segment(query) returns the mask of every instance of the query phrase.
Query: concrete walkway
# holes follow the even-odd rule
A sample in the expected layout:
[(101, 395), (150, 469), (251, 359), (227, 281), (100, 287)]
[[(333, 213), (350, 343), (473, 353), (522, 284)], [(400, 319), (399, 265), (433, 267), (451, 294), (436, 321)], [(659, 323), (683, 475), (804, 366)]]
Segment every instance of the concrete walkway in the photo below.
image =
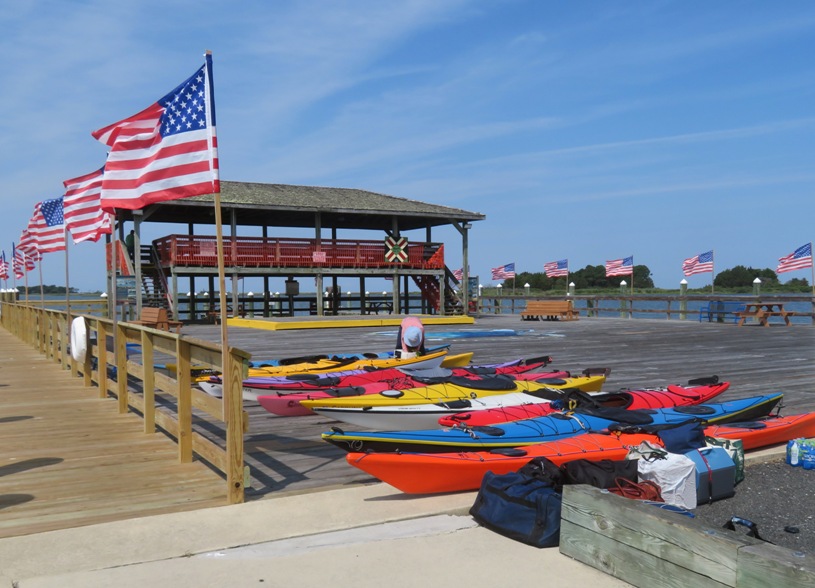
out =
[(237, 505), (115, 522), (0, 540), (0, 588), (59, 588), (172, 586), (178, 588), (261, 586), (273, 587), (352, 586), (360, 588), (435, 586), (465, 581), (469, 586), (498, 586), (529, 581), (542, 586), (565, 582), (575, 586), (616, 587), (629, 585), (560, 554), (557, 548), (539, 549), (513, 541), (476, 525), (467, 513), (476, 493), (416, 497), (403, 494), (382, 483), (304, 494), (283, 496)]

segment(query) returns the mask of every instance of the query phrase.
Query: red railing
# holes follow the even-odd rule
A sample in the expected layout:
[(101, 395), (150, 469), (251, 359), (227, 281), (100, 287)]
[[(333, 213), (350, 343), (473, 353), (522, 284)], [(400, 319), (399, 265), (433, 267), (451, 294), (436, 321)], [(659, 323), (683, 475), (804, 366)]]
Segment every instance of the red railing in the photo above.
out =
[[(407, 261), (400, 263), (388, 262), (385, 258), (385, 241), (325, 240), (289, 238), (238, 237), (224, 237), (224, 262), (227, 267), (297, 267), (334, 268), (391, 268), (395, 266), (412, 269), (444, 269), (444, 245), (440, 243), (408, 243)], [(207, 236), (171, 235), (154, 241), (162, 265), (217, 267), (217, 243), (215, 237)]]

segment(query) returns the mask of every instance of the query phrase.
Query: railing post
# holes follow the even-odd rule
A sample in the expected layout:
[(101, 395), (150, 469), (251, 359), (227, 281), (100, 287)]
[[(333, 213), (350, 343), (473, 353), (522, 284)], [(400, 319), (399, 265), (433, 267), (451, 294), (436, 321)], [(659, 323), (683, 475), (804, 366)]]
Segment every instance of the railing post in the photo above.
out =
[(224, 418), (226, 426), (226, 437), (228, 501), (229, 504), (243, 503), (244, 499), (245, 482), (244, 475), (244, 439), (242, 389), (242, 383), (244, 375), (244, 366), (242, 358), (230, 350), (222, 350), (222, 362), (229, 362), (230, 380), (222, 382), (224, 409)]
[(620, 318), (626, 318), (627, 313), (626, 310), (626, 302), (625, 298), (626, 292), (626, 288), (627, 284), (625, 280), (620, 281), (620, 296), (621, 294), (620, 303)]
[(155, 383), (153, 335), (145, 330), (141, 330), (141, 349), (143, 372), (142, 383), (143, 381), (143, 388), (144, 408), (143, 412), (144, 418), (144, 432), (148, 434), (155, 433)]
[(178, 336), (176, 348), (176, 377), (178, 388), (177, 404), (178, 440), (179, 462), (188, 463), (192, 461), (193, 454), (192, 449), (192, 434), (191, 371), (190, 344)]
[(107, 349), (106, 345), (107, 339), (107, 328), (104, 322), (97, 320), (97, 378), (99, 389), (99, 398), (107, 398)]
[(682, 279), (680, 283), (680, 320), (686, 320), (687, 316), (687, 280)]
[(125, 414), (128, 410), (128, 387), (127, 366), (126, 343), (126, 329), (120, 323), (116, 327), (115, 342), (116, 340), (116, 376), (117, 388), (118, 410), (119, 414)]

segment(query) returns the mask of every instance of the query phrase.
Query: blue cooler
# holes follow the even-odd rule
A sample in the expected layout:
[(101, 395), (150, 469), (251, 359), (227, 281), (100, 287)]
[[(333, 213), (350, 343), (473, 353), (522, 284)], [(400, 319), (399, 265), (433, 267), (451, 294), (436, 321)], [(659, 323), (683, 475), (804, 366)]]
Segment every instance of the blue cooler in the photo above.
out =
[(696, 466), (697, 476), (697, 505), (731, 497), (735, 494), (735, 488), (736, 467), (733, 460), (723, 447), (704, 447), (696, 450), (690, 451), (684, 454), (693, 461)]

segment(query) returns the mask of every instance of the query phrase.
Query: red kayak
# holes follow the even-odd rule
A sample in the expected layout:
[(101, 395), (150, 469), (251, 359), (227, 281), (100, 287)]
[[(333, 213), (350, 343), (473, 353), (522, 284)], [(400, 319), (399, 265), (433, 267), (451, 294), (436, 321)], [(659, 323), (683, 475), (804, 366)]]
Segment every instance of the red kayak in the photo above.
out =
[[(620, 435), (587, 433), (566, 439), (493, 452), (415, 453), (348, 453), (346, 459), (348, 463), (406, 493), (425, 494), (475, 490), (479, 488), (484, 474), (488, 471), (498, 474), (516, 471), (534, 457), (544, 456), (558, 465), (576, 459), (600, 460), (604, 459), (621, 460), (627, 457), (629, 447), (635, 446), (645, 439), (659, 445), (659, 438), (653, 435), (641, 434), (624, 434)], [(780, 444), (794, 438), (815, 436), (815, 412), (784, 417), (768, 417), (749, 422), (707, 426), (705, 435), (733, 439), (741, 439), (746, 450)]]
[[(484, 426), (543, 416), (564, 408), (573, 409), (587, 403), (597, 406), (633, 409), (665, 408), (705, 403), (729, 389), (729, 382), (718, 382), (718, 376), (688, 381), (688, 386), (670, 385), (665, 388), (642, 389), (589, 395), (576, 393), (561, 393), (563, 402), (543, 403), (533, 403), (480, 410), (467, 411), (441, 417), (438, 422), (442, 427), (454, 427), (461, 424), (472, 426)], [(562, 405), (571, 400), (575, 405)]]

